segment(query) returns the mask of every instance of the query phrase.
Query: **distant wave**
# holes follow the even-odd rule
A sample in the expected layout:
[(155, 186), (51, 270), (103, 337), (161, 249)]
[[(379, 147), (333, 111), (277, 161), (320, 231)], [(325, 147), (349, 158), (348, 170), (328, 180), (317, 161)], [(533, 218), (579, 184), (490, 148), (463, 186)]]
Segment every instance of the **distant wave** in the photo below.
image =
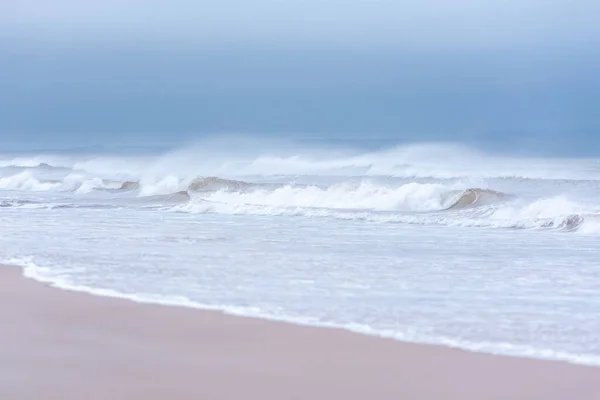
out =
[(353, 210), (393, 211), (420, 212), (475, 207), (501, 200), (506, 196), (502, 193), (491, 190), (474, 188), (462, 189), (456, 189), (442, 184), (413, 182), (397, 186), (383, 185), (363, 181), (357, 184), (341, 183), (326, 187), (293, 185), (282, 185), (274, 187), (252, 186), (244, 182), (234, 181), (237, 188), (242, 188), (246, 190), (232, 189), (230, 185), (225, 189), (202, 193), (202, 198), (209, 201), (227, 204), (248, 205), (278, 207), (300, 207)]
[(125, 182), (121, 182), (119, 189), (122, 190), (135, 190), (139, 189), (139, 182), (135, 181), (123, 181)]
[(4, 163), (0, 162), (0, 168), (7, 168), (28, 170), (33, 169), (44, 170), (48, 171), (57, 170), (70, 170), (70, 167), (55, 165), (45, 162), (37, 162), (34, 160), (27, 160), (21, 163), (17, 162), (18, 163)]
[(138, 181), (125, 181), (119, 180), (103, 179), (102, 182), (103, 186), (102, 189), (120, 190), (125, 191), (138, 190), (140, 185)]
[(447, 144), (415, 144), (368, 152), (344, 152), (309, 150), (299, 149), (296, 153), (284, 154), (273, 151), (231, 158), (225, 154), (221, 160), (213, 160), (209, 166), (227, 176), (241, 176), (240, 171), (248, 175), (272, 176), (276, 175), (297, 176), (343, 176), (347, 177), (370, 176), (383, 176), (410, 179), (430, 179), (447, 180), (469, 178), (492, 179), (596, 180), (600, 180), (600, 165), (597, 160), (583, 159), (552, 159), (503, 156), (487, 154), (464, 146)]
[(503, 219), (492, 216), (463, 215), (436, 213), (410, 214), (384, 213), (365, 211), (353, 211), (306, 208), (278, 208), (265, 206), (247, 205), (235, 205), (193, 200), (191, 202), (173, 207), (171, 210), (175, 212), (194, 213), (239, 214), (278, 216), (292, 216), (316, 218), (332, 218), (342, 220), (350, 220), (380, 223), (395, 223), (415, 225), (435, 225), (453, 227), (511, 229), (548, 230), (594, 234), (600, 233), (600, 214), (570, 214), (544, 218), (532, 216), (528, 218), (518, 219)]
[(197, 178), (187, 182), (181, 179), (170, 177), (157, 181), (127, 181), (91, 178), (75, 174), (70, 174), (62, 180), (37, 180), (29, 170), (0, 179), (0, 189), (43, 191), (68, 191), (81, 194), (99, 190), (118, 191), (136, 191), (138, 196), (147, 198), (159, 196), (175, 196), (182, 199), (184, 192), (187, 201), (194, 194), (210, 202), (229, 204), (281, 207), (298, 207), (385, 211), (413, 211), (417, 212), (446, 210), (457, 210), (485, 205), (503, 200), (507, 195), (494, 190), (477, 188), (457, 189), (442, 184), (412, 182), (397, 186), (382, 185), (363, 181), (357, 184), (341, 183), (323, 187), (311, 185), (258, 185), (243, 181), (213, 177)]
[(161, 202), (186, 202), (190, 200), (192, 194), (196, 193), (201, 194), (212, 193), (222, 191), (229, 191), (236, 192), (251, 188), (253, 184), (246, 182), (235, 180), (224, 179), (216, 177), (207, 177), (203, 178), (195, 178), (188, 182), (187, 180), (169, 178), (155, 182), (125, 181), (119, 181), (103, 180), (104, 188), (120, 191), (138, 191), (138, 196), (148, 201)]
[[(254, 154), (243, 148), (238, 152), (209, 154), (184, 151), (157, 157), (96, 156), (82, 159), (36, 156), (0, 160), (0, 190), (62, 193), (86, 196), (86, 202), (96, 196), (104, 201), (134, 202), (133, 197), (140, 198), (141, 203), (172, 204), (177, 211), (319, 216), (380, 222), (458, 226), (527, 229), (547, 229), (584, 232), (594, 232), (600, 212), (600, 204), (591, 196), (600, 184), (600, 163), (596, 160), (527, 159), (492, 156), (457, 146), (431, 145), (416, 145), (371, 152), (329, 152), (291, 149), (286, 154), (260, 149)], [(73, 169), (57, 171), (57, 165), (72, 165)], [(572, 194), (569, 198), (561, 197), (561, 193)], [(6, 168), (20, 164), (20, 169)]]
[(67, 171), (71, 170), (71, 168), (66, 166), (57, 165), (53, 165), (45, 162), (41, 162), (41, 163), (34, 167), (32, 167), (32, 169), (36, 169), (48, 171)]
[(501, 192), (488, 189), (470, 188), (469, 189), (458, 191), (455, 198), (449, 202), (448, 209), (454, 210), (490, 204), (504, 199), (508, 196)]
[(0, 189), (15, 190), (45, 191), (61, 188), (62, 182), (53, 180), (41, 181), (34, 177), (31, 171), (26, 170), (17, 174), (0, 178)]
[(469, 178), (494, 179), (593, 180), (600, 180), (600, 162), (592, 159), (564, 159), (515, 157), (489, 154), (462, 145), (445, 143), (426, 143), (397, 146), (375, 151), (353, 149), (309, 148), (299, 145), (285, 147), (243, 142), (236, 147), (236, 143), (231, 143), (224, 147), (212, 147), (210, 142), (160, 155), (124, 155), (44, 154), (25, 156), (4, 156), (0, 158), (0, 168), (7, 167), (41, 169), (65, 168), (100, 177), (118, 176), (133, 181), (145, 178), (161, 179), (166, 177), (225, 176), (235, 179), (250, 176), (343, 176), (347, 177), (372, 176), (390, 176), (409, 179), (434, 179), (443, 180)]
[(0, 159), (0, 168), (54, 168), (49, 161), (43, 161), (43, 157), (17, 157), (13, 158), (5, 159)]
[(57, 168), (47, 163), (42, 162), (33, 168), (48, 169), (50, 169)]
[(239, 191), (252, 187), (251, 183), (235, 180), (225, 179), (214, 177), (197, 178), (190, 181), (174, 177), (169, 177), (154, 181), (103, 179), (85, 176), (84, 174), (72, 173), (61, 179), (38, 179), (31, 170), (26, 169), (21, 172), (0, 178), (0, 189), (34, 191), (67, 191), (79, 193), (87, 193), (97, 190), (120, 191), (140, 191), (140, 195), (145, 197), (162, 194), (167, 195), (184, 192), (197, 192), (202, 193), (220, 191)]
[(187, 186), (187, 190), (197, 192), (204, 192), (224, 190), (234, 191), (238, 191), (252, 187), (251, 183), (235, 180), (224, 179), (216, 177), (207, 177), (205, 178), (200, 178), (192, 180)]
[(139, 190), (139, 196), (145, 197), (155, 195), (163, 195), (181, 191), (186, 191), (190, 193), (208, 193), (222, 191), (235, 191), (240, 192), (258, 186), (251, 183), (238, 180), (234, 180), (215, 177), (199, 177), (191, 179), (185, 179), (172, 175), (160, 178), (150, 178), (142, 179), (137, 182), (128, 182), (124, 183), (124, 187), (130, 190), (134, 189)]
[(363, 184), (357, 187), (340, 186), (323, 189), (313, 187), (297, 188), (288, 186), (269, 191), (259, 190), (242, 193), (216, 192), (173, 208), (176, 212), (200, 213), (278, 215), (330, 218), (346, 220), (357, 220), (381, 223), (394, 223), (511, 229), (535, 229), (600, 233), (600, 207), (577, 203), (562, 196), (526, 201), (517, 197), (488, 189), (470, 188), (462, 190), (449, 189), (441, 185), (411, 183), (395, 188), (368, 187)]

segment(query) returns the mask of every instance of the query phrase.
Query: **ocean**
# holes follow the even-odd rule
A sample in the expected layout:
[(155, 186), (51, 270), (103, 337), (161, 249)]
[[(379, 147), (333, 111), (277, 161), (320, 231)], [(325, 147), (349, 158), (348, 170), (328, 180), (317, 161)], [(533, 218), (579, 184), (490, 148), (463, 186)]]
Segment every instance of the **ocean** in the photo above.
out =
[(598, 240), (600, 236), (600, 159), (515, 156), (484, 151), (454, 143), (419, 143), (371, 148), (333, 143), (296, 144), (246, 138), (190, 144), (166, 151), (103, 150), (39, 151), (0, 154), (0, 262), (23, 266), (26, 276), (63, 288), (145, 302), (219, 310), (229, 313), (327, 327), (338, 327), (362, 333), (414, 342), (440, 344), (484, 352), (600, 365), (600, 262)]

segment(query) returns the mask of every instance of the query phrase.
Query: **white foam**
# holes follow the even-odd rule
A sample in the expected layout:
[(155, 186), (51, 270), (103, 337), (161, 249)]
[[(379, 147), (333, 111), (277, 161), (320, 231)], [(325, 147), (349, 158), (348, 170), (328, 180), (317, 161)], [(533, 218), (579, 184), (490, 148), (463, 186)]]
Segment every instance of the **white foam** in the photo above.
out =
[(91, 192), (98, 189), (102, 189), (107, 188), (103, 180), (99, 178), (93, 178), (91, 179), (85, 179), (81, 181), (81, 183), (75, 185), (76, 188), (75, 191), (77, 193), (83, 194)]
[(420, 211), (437, 210), (445, 208), (448, 188), (439, 184), (430, 184), (410, 183), (396, 187), (388, 187), (365, 182), (357, 184), (338, 184), (325, 188), (320, 188), (315, 186), (303, 187), (295, 187), (289, 185), (271, 190), (255, 190), (248, 192), (240, 192), (220, 191), (204, 196), (203, 199), (213, 202), (237, 205), (254, 205), (272, 207), (303, 207), (341, 209), (390, 210), (399, 210)]
[(449, 188), (443, 185), (413, 184), (403, 185), (397, 188), (384, 188), (361, 184), (357, 187), (349, 185), (340, 185), (327, 189), (285, 187), (271, 191), (262, 190), (246, 193), (221, 191), (202, 198), (196, 198), (186, 204), (174, 206), (171, 210), (179, 212), (198, 213), (304, 216), (367, 221), (381, 223), (400, 223), (426, 225), (441, 225), (463, 227), (472, 227), (534, 229), (555, 229), (576, 230), (581, 233), (592, 234), (600, 232), (600, 206), (578, 203), (569, 199), (565, 196), (557, 196), (544, 199), (526, 201), (519, 199), (463, 210), (446, 210), (453, 197), (449, 195)]
[[(43, 268), (21, 261), (27, 276), (64, 288), (144, 302), (223, 310), (230, 313), (347, 329), (402, 340), (436, 343), (481, 351), (592, 363), (597, 358), (580, 353), (600, 353), (600, 342), (593, 336), (598, 324), (591, 317), (598, 308), (594, 272), (600, 226), (600, 202), (597, 198), (600, 170), (596, 161), (510, 158), (489, 155), (458, 146), (436, 145), (405, 146), (376, 152), (318, 150), (294, 147), (284, 149), (232, 145), (220, 150), (194, 147), (156, 157), (80, 156), (53, 161), (44, 156), (17, 161), (24, 165), (45, 163), (75, 167), (72, 171), (53, 168), (0, 168), (0, 187), (6, 206), (0, 214), (2, 257), (31, 253)], [(192, 180), (209, 176), (246, 181), (250, 185), (213, 186), (190, 192), (191, 200), (185, 204), (166, 203), (164, 196), (186, 189)], [(462, 189), (490, 188), (511, 195), (460, 209), (450, 207)], [(543, 337), (538, 336), (536, 315), (553, 329)], [(140, 182), (125, 193), (95, 189), (118, 189), (123, 181)], [(420, 331), (403, 328), (400, 319), (419, 325)], [(470, 308), (483, 286), (486, 297)], [(435, 297), (454, 286), (461, 288), (448, 296)], [(496, 179), (500, 177), (520, 177), (541, 179)], [(295, 295), (308, 297), (300, 305)], [(521, 296), (514, 302), (507, 297), (513, 294)], [(489, 311), (495, 312), (506, 317), (496, 319)], [(296, 278), (313, 283), (296, 283)], [(582, 334), (575, 338), (571, 329)]]
[(495, 223), (524, 228), (553, 227), (560, 227), (566, 223), (568, 223), (568, 219), (574, 216), (580, 216), (588, 214), (594, 214), (600, 212), (600, 208), (587, 206), (570, 200), (564, 196), (556, 196), (550, 198), (542, 199), (518, 206), (512, 206), (502, 207), (496, 210), (489, 216), (492, 225)]
[(32, 156), (10, 157), (4, 157), (0, 158), (0, 167), (13, 167), (34, 168), (38, 166), (43, 164), (55, 166), (58, 165), (63, 166), (64, 157), (40, 156)]
[(335, 328), (366, 335), (398, 340), (406, 342), (446, 346), (470, 351), (509, 356), (563, 361), (575, 364), (600, 366), (600, 356), (585, 354), (577, 354), (525, 345), (519, 345), (503, 342), (488, 342), (484, 341), (476, 342), (441, 336), (429, 336), (410, 330), (404, 332), (388, 329), (377, 329), (364, 324), (352, 323), (343, 324), (327, 321), (312, 317), (290, 317), (283, 314), (276, 315), (265, 312), (257, 307), (247, 306), (243, 307), (228, 305), (209, 305), (196, 302), (182, 296), (166, 296), (149, 293), (124, 293), (110, 289), (89, 287), (72, 283), (68, 277), (55, 272), (52, 268), (41, 267), (32, 262), (30, 258), (12, 258), (1, 262), (6, 265), (13, 265), (22, 267), (24, 276), (53, 286), (60, 289), (86, 293), (98, 296), (122, 299), (144, 304), (153, 304), (218, 311), (233, 315), (264, 319), (301, 325), (328, 328)]
[(68, 167), (96, 176), (126, 180), (137, 180), (141, 178), (156, 181), (171, 175), (185, 181), (200, 176), (219, 176), (228, 177), (290, 175), (356, 176), (391, 176), (409, 178), (453, 179), (458, 178), (510, 178), (596, 180), (600, 179), (600, 167), (596, 160), (578, 159), (551, 159), (501, 156), (489, 154), (457, 144), (437, 143), (427, 143), (399, 146), (376, 151), (367, 151), (309, 147), (296, 144), (281, 145), (265, 142), (247, 141), (239, 139), (218, 146), (208, 141), (200, 143), (158, 156), (53, 156), (37, 155), (22, 157), (6, 156), (0, 160), (0, 167), (15, 166), (34, 167), (43, 163)]
[(33, 176), (32, 171), (24, 171), (14, 175), (0, 178), (0, 189), (17, 190), (43, 191), (47, 191), (60, 188), (62, 184), (61, 182), (41, 182)]
[(170, 175), (162, 178), (150, 177), (145, 177), (140, 180), (140, 187), (139, 196), (143, 196), (166, 195), (178, 192), (186, 189), (188, 184), (176, 176)]
[[(600, 179), (600, 168), (595, 160), (570, 160), (495, 156), (459, 145), (430, 143), (394, 147), (380, 151), (340, 154), (336, 152), (329, 155), (309, 150), (300, 150), (294, 155), (281, 155), (276, 153), (248, 155), (237, 160), (228, 160), (212, 166), (214, 173), (233, 175), (239, 175), (240, 171), (248, 175), (286, 175), (391, 176), (407, 178), (431, 178), (440, 179), (475, 178), (585, 179)], [(192, 159), (190, 165), (195, 165)]]
[(600, 234), (600, 215), (593, 215), (589, 216), (586, 216), (583, 222), (579, 228), (577, 232), (584, 234)]

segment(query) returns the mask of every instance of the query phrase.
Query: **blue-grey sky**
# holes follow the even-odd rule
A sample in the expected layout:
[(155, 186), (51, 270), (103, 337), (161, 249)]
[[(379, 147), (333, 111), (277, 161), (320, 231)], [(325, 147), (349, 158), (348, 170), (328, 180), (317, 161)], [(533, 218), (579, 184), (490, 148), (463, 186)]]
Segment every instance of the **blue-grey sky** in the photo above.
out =
[(102, 40), (178, 40), (207, 43), (228, 40), (247, 42), (294, 42), (307, 45), (327, 42), (338, 45), (379, 44), (415, 46), (475, 47), (565, 44), (598, 41), (600, 5), (594, 0), (413, 0), (172, 0), (5, 0), (0, 5), (0, 19), (4, 31), (21, 37), (58, 38), (69, 40), (97, 39)]
[(600, 132), (600, 13), (600, 1), (519, 0), (458, 1), (446, 0), (397, 1), (319, 0), (196, 0), (147, 1), (139, 0), (7, 0), (0, 3), (0, 132), (8, 144), (67, 142), (86, 144), (111, 141), (134, 142), (143, 136), (154, 141), (185, 140), (209, 132), (247, 132), (256, 134), (353, 137), (370, 135), (411, 140), (474, 140), (498, 143), (506, 139), (537, 146), (553, 139), (562, 146), (576, 137), (577, 147)]

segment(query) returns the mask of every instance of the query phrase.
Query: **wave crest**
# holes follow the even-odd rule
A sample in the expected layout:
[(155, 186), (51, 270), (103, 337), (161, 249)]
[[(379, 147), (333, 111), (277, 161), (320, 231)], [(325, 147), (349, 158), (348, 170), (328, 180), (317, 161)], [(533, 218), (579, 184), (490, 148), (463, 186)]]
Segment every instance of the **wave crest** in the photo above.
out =
[(195, 192), (206, 192), (223, 190), (230, 191), (238, 191), (250, 188), (252, 184), (243, 181), (224, 179), (216, 177), (206, 177), (204, 178), (198, 178), (191, 181), (187, 186), (187, 190)]
[(102, 179), (103, 188), (106, 189), (124, 191), (128, 191), (135, 190), (139, 189), (139, 181), (130, 181), (126, 180), (124, 181), (120, 180)]
[(40, 181), (34, 177), (31, 171), (27, 170), (10, 176), (0, 178), (0, 189), (13, 190), (47, 191), (60, 188), (62, 184), (60, 181), (49, 180), (47, 181)]
[[(212, 202), (228, 204), (280, 207), (284, 208), (295, 207), (352, 210), (423, 212), (462, 208), (469, 206), (474, 207), (484, 204), (488, 204), (503, 197), (502, 193), (484, 189), (473, 189), (456, 190), (440, 184), (411, 182), (398, 186), (384, 186), (366, 182), (362, 182), (358, 184), (337, 184), (327, 187), (287, 185), (268, 188), (261, 186), (250, 187), (246, 183), (237, 186), (235, 190), (229, 187), (216, 191), (202, 194), (203, 199)], [(240, 187), (247, 190), (240, 191)]]
[(324, 189), (313, 187), (303, 188), (288, 186), (269, 191), (262, 189), (244, 193), (234, 192), (219, 192), (193, 199), (187, 204), (175, 207), (174, 211), (196, 213), (275, 215), (333, 218), (344, 220), (356, 220), (380, 223), (397, 223), (423, 225), (437, 225), (461, 227), (483, 227), (501, 229), (534, 229), (589, 233), (600, 233), (600, 208), (575, 202), (562, 196), (533, 200), (526, 200), (491, 189), (470, 188), (461, 190), (450, 189), (441, 185), (411, 183), (395, 188), (375, 187), (365, 184), (354, 187), (336, 185)]
[(482, 206), (483, 205), (488, 205), (507, 198), (507, 195), (501, 192), (489, 189), (470, 188), (461, 191), (451, 192), (450, 200), (448, 202), (448, 209), (453, 210)]
[(124, 181), (120, 184), (119, 189), (120, 190), (128, 190), (126, 191), (133, 190), (138, 190), (140, 186), (139, 182), (137, 181)]

